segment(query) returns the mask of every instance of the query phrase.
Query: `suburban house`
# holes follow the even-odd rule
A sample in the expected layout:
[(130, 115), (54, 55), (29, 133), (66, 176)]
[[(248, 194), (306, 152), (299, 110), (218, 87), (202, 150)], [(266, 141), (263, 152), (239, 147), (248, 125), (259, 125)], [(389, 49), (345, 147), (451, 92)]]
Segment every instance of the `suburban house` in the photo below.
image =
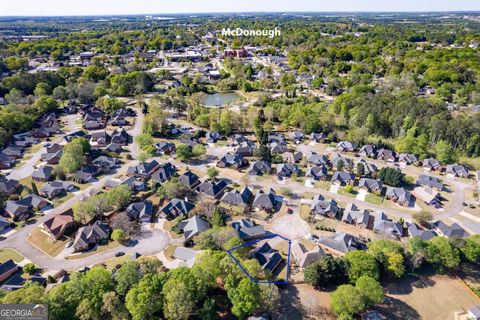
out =
[(332, 159), (331, 163), (332, 163), (333, 168), (336, 170), (340, 170), (341, 167), (343, 167), (342, 170), (347, 171), (352, 169), (352, 163), (351, 159), (346, 158), (338, 154), (336, 154)]
[(272, 170), (271, 165), (269, 162), (265, 161), (254, 161), (250, 166), (248, 173), (251, 175), (259, 175), (270, 174)]
[(467, 169), (462, 165), (456, 164), (449, 164), (448, 166), (447, 164), (446, 172), (447, 176), (452, 177), (457, 177), (468, 178), (469, 173)]
[(17, 290), (23, 288), (26, 281), (26, 279), (21, 276), (20, 273), (16, 273), (6, 281), (0, 288), (0, 290), (5, 291), (12, 291)]
[(272, 154), (282, 154), (288, 151), (288, 147), (285, 142), (273, 142), (268, 146), (270, 146), (270, 150)]
[(266, 232), (263, 226), (259, 225), (257, 225), (250, 219), (245, 219), (245, 218), (238, 221), (236, 221), (232, 222), (232, 227), (237, 231), (238, 235), (242, 240), (246, 241), (254, 239), (260, 238), (266, 235)]
[(198, 176), (192, 172), (190, 171), (186, 171), (185, 173), (179, 176), (179, 182), (183, 184), (187, 189), (192, 190), (193, 190), (201, 183)]
[(291, 132), (288, 135), (293, 142), (297, 144), (301, 143), (305, 136), (304, 133), (296, 130)]
[(253, 156), (254, 151), (256, 146), (254, 142), (250, 141), (244, 141), (239, 144), (238, 145), (234, 152), (236, 154), (238, 154), (246, 157), (251, 156)]
[(362, 178), (361, 178), (358, 186), (359, 188), (367, 190), (369, 192), (379, 194), (381, 193), (383, 188), (383, 184), (382, 180), (378, 179)]
[(276, 194), (274, 190), (270, 188), (267, 194), (262, 190), (261, 189), (256, 195), (253, 202), (252, 207), (256, 208), (258, 210), (272, 211), (276, 209), (278, 205), (281, 201), (279, 197)]
[(362, 146), (362, 147), (358, 153), (359, 156), (362, 156), (371, 158), (375, 158), (377, 154), (377, 150), (375, 145), (369, 144)]
[(119, 154), (120, 153), (123, 151), (122, 145), (115, 143), (111, 143), (105, 147), (105, 151), (107, 152)]
[(161, 209), (161, 213), (168, 218), (172, 219), (175, 218), (180, 215), (187, 216), (189, 212), (193, 209), (195, 205), (193, 203), (186, 201), (188, 200), (183, 200), (176, 198), (174, 198)]
[(2, 233), (8, 230), (9, 230), (12, 225), (12, 223), (8, 220), (2, 216), (0, 216), (0, 233)]
[(435, 231), (421, 229), (414, 223), (409, 223), (407, 227), (408, 232), (411, 237), (415, 237), (417, 236), (421, 238), (422, 240), (427, 241), (433, 238), (438, 235), (434, 232)]
[(151, 179), (155, 182), (162, 183), (171, 179), (172, 178), (176, 171), (176, 167), (172, 164), (169, 162), (162, 164), (157, 171), (156, 171), (151, 175)]
[(20, 268), (12, 259), (10, 259), (0, 264), (0, 282), (4, 282), (5, 281), (17, 272)]
[(128, 216), (131, 220), (138, 220), (141, 222), (150, 223), (153, 216), (153, 206), (152, 202), (148, 201), (141, 201), (139, 202), (132, 203), (127, 207), (126, 212)]
[(19, 159), (23, 157), (23, 153), (22, 149), (13, 147), (6, 147), (8, 148), (4, 148), (1, 152), (10, 158)]
[(356, 145), (348, 141), (341, 141), (337, 144), (336, 149), (342, 152), (354, 152), (356, 148)]
[(202, 183), (198, 186), (198, 192), (201, 193), (206, 196), (214, 199), (219, 197), (223, 192), (227, 186), (227, 182), (224, 180), (220, 180), (218, 181), (206, 181)]
[(34, 181), (38, 181), (45, 182), (51, 180), (53, 177), (53, 167), (49, 166), (41, 166), (32, 173), (32, 178)]
[(136, 177), (136, 178), (149, 179), (153, 173), (159, 169), (160, 165), (156, 160), (153, 160), (147, 163), (142, 163), (135, 166), (130, 166), (127, 170), (127, 174)]
[(163, 141), (156, 144), (155, 147), (158, 153), (164, 155), (170, 155), (170, 154), (175, 152), (176, 150), (176, 145), (170, 142)]
[(201, 251), (197, 251), (181, 246), (177, 246), (172, 256), (176, 259), (181, 260), (181, 263), (179, 263), (179, 266), (186, 266), (190, 268), (191, 267), (195, 264), (195, 258), (200, 252)]
[(392, 187), (388, 187), (386, 192), (385, 195), (387, 199), (389, 199), (402, 206), (407, 207), (410, 205), (411, 197), (411, 193), (403, 188)]
[(325, 155), (320, 155), (316, 153), (312, 153), (311, 155), (307, 157), (307, 162), (314, 165), (322, 165), (327, 166), (329, 162), (327, 156)]
[(56, 181), (50, 182), (43, 185), (39, 192), (40, 195), (49, 199), (53, 199), (65, 195), (69, 192), (73, 191), (76, 188), (70, 183), (65, 181), (57, 180)]
[(111, 143), (115, 143), (121, 145), (127, 145), (129, 141), (129, 135), (123, 128), (117, 131), (116, 129), (112, 134), (111, 137)]
[(108, 179), (105, 183), (104, 188), (108, 190), (116, 187), (121, 185), (125, 185), (129, 187), (133, 191), (141, 191), (145, 190), (146, 186), (145, 187), (145, 182), (141, 180), (137, 180), (136, 178), (132, 176), (133, 177), (129, 177), (122, 179)]
[(216, 131), (212, 132), (207, 132), (206, 137), (206, 143), (215, 143), (219, 140), (224, 138), (223, 137), (219, 132), (215, 132)]
[(114, 157), (104, 156), (100, 156), (98, 157), (92, 161), (92, 165), (98, 168), (103, 172), (107, 173), (113, 171), (119, 164), (119, 159)]
[(325, 216), (331, 218), (335, 218), (340, 210), (336, 201), (332, 199), (330, 200), (325, 200), (322, 195), (318, 194), (314, 199), (311, 205), (310, 210), (311, 208), (311, 213), (315, 215)]
[(224, 194), (220, 201), (225, 204), (235, 207), (240, 207), (245, 208), (249, 206), (251, 201), (253, 197), (253, 193), (251, 191), (248, 187), (246, 187), (240, 191), (236, 190), (231, 192), (228, 192)]
[(325, 255), (325, 253), (319, 246), (315, 246), (312, 250), (307, 250), (303, 244), (297, 241), (293, 241), (291, 249), (294, 258), (299, 268), (304, 269), (313, 262), (317, 261)]
[(303, 153), (299, 151), (298, 152), (294, 152), (288, 151), (284, 153), (283, 152), (282, 157), (284, 162), (289, 163), (297, 163), (301, 161), (303, 157)]
[(385, 213), (383, 212), (376, 212), (375, 217), (373, 229), (376, 233), (380, 233), (384, 235), (389, 237), (400, 238), (403, 234), (403, 230), (401, 225), (388, 219)]
[(465, 238), (469, 236), (470, 234), (457, 223), (455, 223), (449, 226), (444, 223), (444, 222), (440, 220), (432, 224), (435, 231), (440, 235), (451, 239), (455, 237), (460, 238)]
[(279, 180), (282, 180), (286, 178), (290, 178), (292, 175), (297, 174), (298, 174), (299, 171), (298, 166), (292, 163), (285, 163), (277, 165), (276, 172), (277, 170), (277, 176)]
[(74, 210), (70, 209), (62, 213), (54, 215), (43, 223), (42, 226), (43, 231), (49, 234), (52, 239), (56, 240), (62, 238), (65, 234), (69, 234), (73, 232), (76, 226), (76, 223), (73, 216), (73, 211)]
[(419, 175), (418, 179), (417, 180), (417, 184), (426, 188), (433, 188), (440, 191), (443, 189), (443, 184), (442, 180), (436, 177), (431, 176), (427, 175)]
[(185, 242), (187, 242), (191, 241), (194, 237), (200, 233), (209, 229), (210, 229), (210, 226), (208, 222), (204, 219), (197, 215), (195, 215), (189, 219), (182, 221), (178, 224), (178, 229), (182, 231), (183, 233), (183, 238)]
[(354, 174), (341, 171), (335, 171), (331, 179), (331, 183), (334, 184), (341, 185), (339, 186), (353, 185), (355, 181), (355, 176)]
[(413, 154), (410, 154), (402, 153), (398, 155), (398, 162), (404, 165), (410, 165), (418, 162), (419, 161), (418, 157)]
[(382, 148), (377, 151), (377, 154), (376, 159), (385, 161), (390, 162), (395, 162), (396, 160), (396, 155), (394, 151), (387, 149)]
[(13, 179), (9, 179), (1, 175), (0, 176), (0, 194), (6, 195), (10, 195), (16, 192), (20, 186), (19, 182), (18, 181)]
[(416, 199), (423, 201), (425, 204), (434, 206), (438, 208), (441, 204), (441, 197), (439, 192), (432, 188), (420, 186), (415, 188), (412, 192)]
[(1, 152), (0, 153), (0, 169), (8, 169), (12, 167), (15, 163), (16, 161), (15, 159), (8, 156)]
[(306, 178), (310, 178), (310, 179), (326, 181), (328, 177), (328, 172), (327, 168), (323, 165), (318, 165), (320, 166), (310, 167), (308, 168), (306, 172)]
[(111, 139), (110, 135), (105, 131), (101, 131), (97, 132), (91, 133), (90, 138), (90, 145), (94, 148), (101, 148), (105, 147), (110, 143)]
[(365, 248), (365, 245), (358, 240), (357, 238), (352, 235), (342, 232), (337, 232), (334, 236), (328, 237), (320, 237), (318, 241), (319, 246), (323, 249), (325, 253), (337, 256), (344, 256), (347, 252), (355, 250), (361, 250)]
[(75, 252), (84, 251), (89, 249), (99, 244), (100, 242), (108, 240), (110, 232), (110, 227), (106, 224), (99, 221), (96, 221), (91, 225), (86, 226), (79, 229), (75, 238), (73, 246)]
[(358, 226), (367, 227), (369, 222), (369, 212), (366, 210), (360, 210), (355, 204), (351, 203), (349, 204), (348, 204), (343, 213), (342, 219), (341, 220), (346, 223)]
[(237, 154), (226, 153), (216, 164), (216, 166), (220, 168), (224, 168), (231, 167), (235, 169), (239, 169), (243, 167), (248, 165), (248, 161), (241, 155)]
[(25, 220), (30, 215), (31, 211), (36, 211), (41, 210), (50, 205), (51, 204), (47, 200), (36, 195), (32, 194), (25, 197), (19, 200), (15, 201), (10, 200), (6, 202), (5, 211), (14, 221)]
[(326, 134), (322, 132), (323, 133), (316, 133), (312, 132), (309, 136), (310, 140), (314, 142), (322, 142), (326, 140), (327, 139), (327, 135)]
[(442, 169), (442, 167), (438, 160), (432, 158), (428, 158), (423, 160), (423, 166), (424, 170), (429, 171), (441, 171)]
[(63, 151), (60, 149), (61, 150), (51, 152), (43, 153), (41, 155), (41, 160), (46, 162), (48, 164), (58, 164), (62, 155)]
[(264, 270), (268, 270), (273, 273), (274, 271), (282, 261), (282, 257), (279, 252), (271, 247), (268, 242), (264, 242), (263, 244), (256, 248), (252, 252), (251, 257), (256, 259)]

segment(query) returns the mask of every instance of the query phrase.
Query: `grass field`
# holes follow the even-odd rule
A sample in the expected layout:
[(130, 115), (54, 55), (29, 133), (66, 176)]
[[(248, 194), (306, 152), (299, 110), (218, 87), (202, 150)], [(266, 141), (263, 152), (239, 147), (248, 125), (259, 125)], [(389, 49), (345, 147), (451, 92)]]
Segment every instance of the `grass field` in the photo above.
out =
[(23, 260), (24, 258), (23, 256), (13, 249), (6, 248), (4, 249), (0, 249), (0, 263), (3, 263), (8, 260), (11, 259), (15, 262), (17, 262), (17, 263)]
[(331, 185), (332, 184), (328, 181), (316, 181), (315, 183), (315, 187), (318, 188), (324, 189), (325, 190), (329, 190)]
[(453, 313), (457, 311), (466, 310), (480, 303), (480, 299), (474, 295), (462, 281), (456, 278), (445, 275), (423, 275), (419, 277), (407, 277), (388, 285), (386, 291), (387, 297), (384, 303), (378, 308), (383, 316), (387, 319), (453, 319)]
[(338, 190), (338, 194), (344, 195), (350, 197), (355, 198), (358, 193), (358, 191), (354, 190), (353, 190), (350, 192), (347, 191), (344, 187), (340, 187)]
[(128, 255), (123, 255), (125, 256), (116, 257), (106, 260), (102, 263), (95, 265), (96, 266), (104, 265), (107, 270), (111, 270), (115, 268), (118, 265), (120, 265), (130, 260), (132, 258)]
[(311, 211), (310, 206), (306, 205), (307, 204), (302, 204), (300, 208), (300, 217), (305, 220), (307, 220), (311, 215)]
[(97, 246), (96, 250), (81, 254), (68, 256), (65, 258), (70, 259), (77, 259), (86, 257), (100, 253), (106, 251), (113, 249), (121, 245), (120, 244), (120, 243), (116, 241), (109, 241), (108, 244), (100, 245)]
[(374, 194), (368, 193), (365, 197), (365, 201), (376, 205), (379, 205), (383, 203), (384, 198), (380, 196)]
[(51, 237), (50, 237), (42, 231), (40, 227), (36, 227), (38, 228), (34, 228), (28, 237), (27, 240), (35, 246), (47, 254), (53, 257), (57, 256), (65, 247), (67, 240), (61, 240), (53, 241)]

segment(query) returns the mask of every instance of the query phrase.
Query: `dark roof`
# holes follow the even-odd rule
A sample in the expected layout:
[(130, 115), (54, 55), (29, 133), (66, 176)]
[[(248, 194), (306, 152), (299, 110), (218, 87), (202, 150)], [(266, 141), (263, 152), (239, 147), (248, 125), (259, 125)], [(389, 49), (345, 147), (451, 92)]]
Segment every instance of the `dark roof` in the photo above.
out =
[(150, 220), (153, 214), (153, 206), (152, 202), (148, 201), (143, 201), (139, 202), (132, 203), (127, 207), (126, 211), (129, 217), (134, 220), (140, 219), (141, 220)]
[(0, 276), (13, 269), (18, 267), (16, 263), (11, 259), (8, 260), (4, 262), (5, 263), (0, 264)]
[(267, 194), (261, 190), (257, 193), (253, 202), (253, 207), (254, 207), (265, 210), (269, 210), (274, 209), (277, 203), (276, 194), (274, 190), (270, 189)]
[(181, 214), (185, 215), (189, 213), (188, 212), (194, 208), (194, 204), (190, 202), (183, 200), (175, 198), (165, 205), (161, 210), (164, 214), (169, 215), (177, 216)]
[(159, 182), (164, 182), (168, 180), (173, 176), (176, 171), (176, 167), (172, 164), (168, 162), (169, 163), (164, 163), (157, 171), (152, 174), (152, 180)]
[(248, 187), (246, 187), (240, 192), (237, 190), (230, 192), (225, 193), (222, 198), (221, 201), (234, 206), (244, 206), (248, 205), (253, 195), (251, 191)]
[(227, 186), (227, 182), (224, 180), (220, 180), (217, 182), (212, 182), (206, 181), (202, 183), (198, 186), (198, 191), (210, 197), (217, 197)]
[(199, 177), (197, 175), (190, 171), (187, 171), (178, 178), (181, 183), (189, 188), (196, 185), (199, 181)]
[(237, 231), (240, 238), (244, 240), (248, 240), (261, 237), (265, 235), (266, 233), (264, 227), (260, 225), (255, 225), (253, 221), (249, 219), (241, 219), (240, 221), (236, 221), (232, 222), (232, 227)]

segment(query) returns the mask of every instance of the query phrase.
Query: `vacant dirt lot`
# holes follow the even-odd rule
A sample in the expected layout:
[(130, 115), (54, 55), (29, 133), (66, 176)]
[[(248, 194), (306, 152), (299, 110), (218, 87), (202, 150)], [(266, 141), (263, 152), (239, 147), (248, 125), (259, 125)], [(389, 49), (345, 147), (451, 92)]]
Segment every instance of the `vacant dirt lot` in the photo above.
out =
[(435, 275), (433, 276), (409, 277), (392, 284), (387, 287), (387, 298), (385, 303), (378, 308), (382, 315), (387, 319), (401, 319), (403, 320), (412, 319), (445, 320), (454, 319), (453, 314), (455, 311), (466, 310), (476, 305), (480, 304), (480, 299), (471, 292), (459, 279), (443, 275)]

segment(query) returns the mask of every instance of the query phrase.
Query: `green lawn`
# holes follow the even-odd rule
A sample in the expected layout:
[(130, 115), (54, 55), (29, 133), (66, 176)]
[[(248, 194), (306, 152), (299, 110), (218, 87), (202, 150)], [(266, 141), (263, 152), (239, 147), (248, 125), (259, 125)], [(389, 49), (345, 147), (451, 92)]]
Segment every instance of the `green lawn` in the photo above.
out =
[(379, 205), (383, 203), (384, 198), (380, 196), (373, 194), (370, 193), (366, 195), (365, 200), (367, 202), (377, 205)]
[(14, 250), (12, 249), (7, 248), (3, 249), (0, 249), (0, 263), (3, 263), (8, 260), (11, 259), (17, 263), (23, 260), (24, 258), (21, 254)]
[(306, 204), (302, 204), (300, 208), (300, 213), (299, 213), (301, 218), (305, 220), (307, 220), (311, 215), (311, 211), (310, 206), (309, 206)]
[(129, 255), (123, 255), (123, 256), (111, 258), (111, 259), (106, 260), (103, 262), (96, 265), (94, 266), (99, 266), (104, 265), (107, 270), (111, 270), (115, 268), (117, 265), (121, 265), (131, 259), (131, 256)]
[(338, 194), (344, 195), (350, 197), (355, 198), (358, 193), (358, 191), (354, 190), (353, 190), (350, 192), (346, 191), (344, 187), (340, 187), (338, 190)]
[(315, 187), (320, 188), (325, 190), (329, 190), (331, 185), (332, 184), (328, 181), (316, 181), (315, 183)]
[(52, 238), (42, 231), (40, 227), (37, 227), (32, 230), (30, 234), (27, 238), (28, 241), (41, 250), (47, 254), (53, 257), (57, 256), (65, 247), (68, 240), (60, 240), (54, 241)]

